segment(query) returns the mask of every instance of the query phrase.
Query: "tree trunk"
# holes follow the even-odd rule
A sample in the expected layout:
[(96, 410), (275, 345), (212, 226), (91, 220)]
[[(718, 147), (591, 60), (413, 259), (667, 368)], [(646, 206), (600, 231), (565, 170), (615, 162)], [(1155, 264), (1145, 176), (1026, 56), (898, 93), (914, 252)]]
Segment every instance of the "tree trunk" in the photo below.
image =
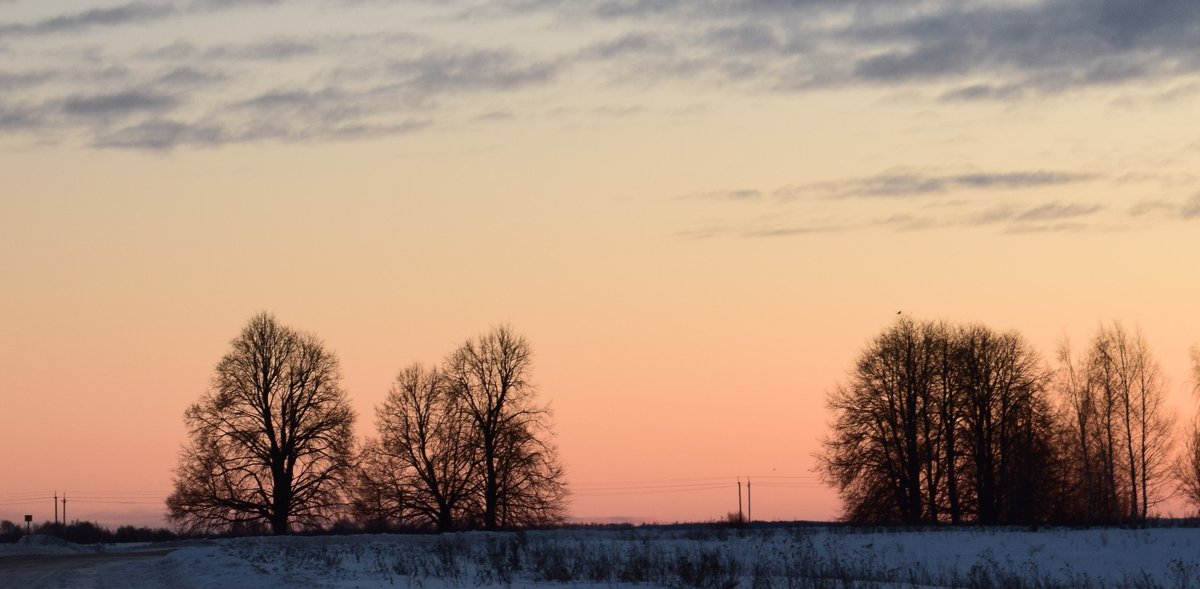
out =
[(449, 505), (443, 504), (439, 506), (438, 522), (437, 524), (439, 532), (448, 532), (453, 531), (454, 527), (452, 512)]
[(497, 503), (498, 495), (497, 474), (495, 462), (495, 449), (489, 444), (485, 449), (485, 463), (486, 476), (484, 492), (484, 529), (489, 530), (497, 530)]
[(292, 499), (291, 478), (285, 471), (279, 460), (272, 464), (272, 472), (273, 483), (270, 522), (272, 533), (276, 535), (282, 535), (288, 533)]

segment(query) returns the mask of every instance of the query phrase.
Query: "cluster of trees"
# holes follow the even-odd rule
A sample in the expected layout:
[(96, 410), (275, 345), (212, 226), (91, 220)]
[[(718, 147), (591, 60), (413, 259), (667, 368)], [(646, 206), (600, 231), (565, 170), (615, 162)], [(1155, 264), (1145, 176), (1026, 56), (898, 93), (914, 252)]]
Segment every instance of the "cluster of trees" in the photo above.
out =
[(1116, 324), (1098, 329), (1080, 358), (1064, 343), (1058, 352), (1058, 364), (1053, 370), (1018, 332), (998, 332), (983, 325), (962, 325), (902, 318), (867, 344), (845, 383), (832, 390), (827, 400), (835, 419), (818, 457), (821, 476), (838, 490), (845, 505), (844, 519), (855, 522), (920, 524), (927, 523), (1034, 524), (1038, 523), (1137, 524), (1146, 520), (1151, 508), (1174, 490), (1177, 479), (1200, 506), (1200, 430), (1193, 429), (1189, 451), (1178, 462), (1171, 459), (1174, 417), (1164, 405), (1164, 380), (1143, 337)]
[(446, 531), (468, 527), (492, 529), (551, 524), (562, 521), (566, 493), (562, 469), (548, 440), (547, 409), (534, 403), (534, 390), (529, 380), (531, 353), (527, 340), (503, 326), (475, 340), (469, 340), (446, 357), (438, 368), (414, 364), (400, 372), (384, 404), (376, 410), (378, 437), (365, 446), (353, 507), (357, 519), (375, 528), (406, 526)]
[(184, 413), (190, 439), (183, 449), (167, 505), (168, 519), (183, 531), (208, 533), (267, 529), (278, 534), (297, 529), (313, 529), (351, 517), (364, 526), (451, 529), (474, 527), (492, 529), (553, 523), (562, 519), (566, 495), (563, 473), (552, 444), (546, 408), (535, 403), (535, 391), (531, 383), (532, 351), (528, 341), (505, 325), (464, 343), (437, 368), (414, 366), (401, 371), (385, 403), (377, 409), (379, 438), (358, 447), (352, 434), (355, 415), (343, 390), (338, 359), (316, 336), (283, 325), (264, 312), (252, 318), (216, 368), (210, 390)]

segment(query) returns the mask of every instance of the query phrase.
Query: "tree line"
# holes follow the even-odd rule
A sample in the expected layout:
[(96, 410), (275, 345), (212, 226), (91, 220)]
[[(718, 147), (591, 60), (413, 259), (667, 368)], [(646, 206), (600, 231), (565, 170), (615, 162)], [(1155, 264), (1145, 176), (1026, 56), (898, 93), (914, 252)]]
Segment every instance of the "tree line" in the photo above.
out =
[[(1063, 342), (1051, 367), (1018, 331), (1001, 332), (983, 325), (900, 319), (866, 344), (845, 381), (827, 395), (834, 419), (817, 457), (821, 477), (841, 494), (846, 521), (865, 523), (1092, 524), (1143, 525), (1155, 505), (1177, 491), (1200, 507), (1200, 430), (1192, 426), (1179, 457), (1173, 455), (1174, 414), (1164, 405), (1165, 380), (1143, 336), (1116, 323), (1100, 327), (1079, 353)], [(1194, 354), (1196, 376), (1200, 380), (1200, 351)]]
[(168, 521), (190, 534), (267, 530), (277, 534), (351, 522), (370, 529), (500, 529), (557, 523), (563, 519), (568, 490), (552, 439), (547, 406), (538, 404), (532, 380), (532, 349), (528, 340), (504, 325), (463, 343), (435, 367), (413, 365), (400, 371), (384, 403), (375, 409), (378, 436), (356, 445), (353, 433), (355, 414), (342, 387), (339, 360), (315, 335), (284, 326), (268, 313), (253, 316), (216, 367), (210, 389), (184, 413), (189, 435), (174, 476), (174, 490), (166, 500)]
[(27, 535), (55, 536), (77, 544), (119, 543), (136, 542), (165, 542), (181, 538), (169, 529), (127, 525), (119, 526), (115, 531), (94, 522), (75, 520), (70, 523), (44, 522), (27, 527), (24, 522), (13, 522), (9, 520), (0, 520), (0, 544), (17, 542), (21, 538)]

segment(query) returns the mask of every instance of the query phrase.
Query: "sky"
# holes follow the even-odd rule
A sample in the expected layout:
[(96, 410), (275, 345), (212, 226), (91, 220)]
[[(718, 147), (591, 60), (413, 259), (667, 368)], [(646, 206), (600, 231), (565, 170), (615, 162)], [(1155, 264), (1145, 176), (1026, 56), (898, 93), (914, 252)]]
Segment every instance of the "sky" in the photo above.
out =
[(185, 432), (182, 412), (206, 391), (214, 367), (249, 317), (260, 311), (319, 336), (339, 356), (361, 437), (374, 433), (374, 411), (402, 366), (435, 363), (464, 340), (506, 322), (533, 343), (538, 396), (552, 406), (558, 450), (573, 491), (571, 517), (595, 521), (697, 521), (737, 511), (737, 478), (751, 478), (755, 519), (833, 519), (840, 513), (836, 494), (819, 483), (812, 468), (830, 417), (824, 402), (869, 339), (892, 323), (897, 313), (1019, 330), (1050, 360), (1064, 337), (1080, 346), (1106, 321), (1142, 329), (1168, 378), (1168, 400), (1186, 424), (1194, 413), (1187, 350), (1200, 340), (1196, 254), (1200, 246), (1200, 3), (1190, 0), (925, 1), (921, 0), (239, 0), (0, 0), (0, 416), (0, 519), (52, 519), (51, 493), (67, 492), (69, 517), (158, 525)]

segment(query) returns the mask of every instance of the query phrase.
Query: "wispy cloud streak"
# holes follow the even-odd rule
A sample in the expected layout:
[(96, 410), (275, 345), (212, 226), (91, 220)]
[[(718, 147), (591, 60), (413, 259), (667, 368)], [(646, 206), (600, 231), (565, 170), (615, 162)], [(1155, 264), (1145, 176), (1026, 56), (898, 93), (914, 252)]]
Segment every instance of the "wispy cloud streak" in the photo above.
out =
[(107, 27), (149, 22), (166, 18), (180, 14), (175, 6), (160, 3), (140, 2), (132, 2), (126, 4), (105, 8), (99, 8), (52, 17), (28, 23), (16, 23), (0, 24), (0, 38), (64, 33), (78, 31), (98, 27)]
[(1100, 177), (1094, 174), (1037, 170), (1028, 171), (989, 173), (934, 174), (919, 172), (887, 172), (874, 176), (783, 187), (773, 192), (780, 199), (816, 198), (902, 198), (944, 194), (954, 191), (1019, 190), (1057, 186), (1090, 181)]
[[(741, 238), (769, 238), (867, 230), (919, 231), (993, 227), (1007, 233), (1077, 231), (1096, 226), (1092, 220), (1107, 209), (1103, 204), (1046, 199), (1046, 194), (1065, 186), (1098, 180), (1104, 176), (1090, 173), (1043, 170), (1032, 171), (947, 173), (918, 170), (908, 170), (871, 176), (788, 186), (770, 192), (752, 188), (693, 192), (676, 198), (681, 201), (772, 204), (770, 216), (723, 224), (707, 223), (679, 234), (688, 238), (736, 237)], [(725, 208), (735, 218), (740, 211), (764, 209)], [(1182, 215), (1181, 205), (1169, 205), (1171, 213)], [(1168, 205), (1146, 204), (1147, 212)], [(1196, 196), (1195, 214), (1200, 215), (1200, 196)], [(877, 201), (864, 210), (861, 200)]]

